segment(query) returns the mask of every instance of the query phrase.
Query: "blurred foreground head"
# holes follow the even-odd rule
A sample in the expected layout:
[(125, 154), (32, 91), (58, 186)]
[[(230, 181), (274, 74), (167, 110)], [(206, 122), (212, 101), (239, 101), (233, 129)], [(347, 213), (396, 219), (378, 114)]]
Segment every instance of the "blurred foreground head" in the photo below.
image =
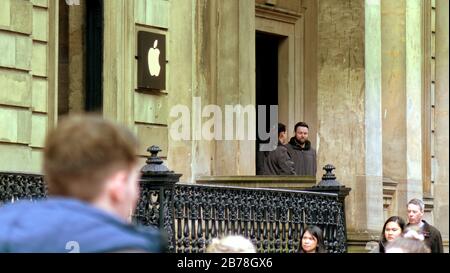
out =
[(430, 253), (430, 248), (425, 244), (424, 240), (424, 236), (413, 229), (409, 229), (405, 231), (403, 236), (399, 237), (392, 241), (387, 244), (385, 252), (388, 253)]
[(138, 188), (139, 169), (137, 167), (137, 154), (138, 142), (134, 135), (126, 128), (95, 115), (72, 115), (63, 119), (47, 136), (44, 151), (43, 169), (48, 187), (49, 194), (79, 199), (91, 203), (120, 216), (125, 219), (130, 215), (130, 211), (135, 207), (139, 193)]
[(206, 252), (211, 253), (256, 253), (256, 247), (252, 244), (250, 240), (242, 236), (231, 235), (225, 237), (221, 239), (213, 239), (212, 243), (207, 248)]

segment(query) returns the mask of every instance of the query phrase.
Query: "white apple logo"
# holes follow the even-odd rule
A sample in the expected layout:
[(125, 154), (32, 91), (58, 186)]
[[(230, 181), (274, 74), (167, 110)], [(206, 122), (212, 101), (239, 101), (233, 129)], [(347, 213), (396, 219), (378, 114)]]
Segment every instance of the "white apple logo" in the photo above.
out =
[(161, 67), (159, 63), (159, 59), (160, 51), (157, 47), (158, 43), (158, 40), (155, 40), (154, 43), (153, 48), (150, 48), (148, 52), (148, 63), (149, 71), (151, 76), (159, 76), (160, 71)]

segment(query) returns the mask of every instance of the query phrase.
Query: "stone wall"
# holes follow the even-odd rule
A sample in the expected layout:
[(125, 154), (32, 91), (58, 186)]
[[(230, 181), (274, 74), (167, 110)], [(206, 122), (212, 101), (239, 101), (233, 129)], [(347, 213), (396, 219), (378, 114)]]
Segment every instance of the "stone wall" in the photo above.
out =
[(52, 8), (46, 0), (21, 1), (17, 0), (4, 0), (2, 4), (0, 15), (0, 51), (2, 55), (0, 61), (0, 170), (11, 171), (18, 171), (39, 172), (41, 155), (44, 139), (48, 128), (52, 126), (54, 119), (54, 105), (52, 99), (52, 90), (55, 80), (53, 59), (54, 55), (51, 40), (54, 34), (50, 32), (54, 25), (51, 20)]
[[(134, 124), (134, 128), (141, 142), (141, 147), (139, 151), (139, 155), (148, 157), (149, 153), (145, 150), (152, 145), (158, 145), (163, 151), (158, 155), (166, 160), (168, 153), (168, 104), (169, 94), (173, 92), (168, 83), (169, 77), (166, 76), (166, 89), (158, 92), (143, 92), (137, 88), (137, 61), (136, 59), (133, 66), (135, 72), (133, 75), (134, 87), (130, 92), (134, 93), (133, 108)], [(154, 32), (166, 35), (166, 48), (170, 48), (169, 47), (170, 37), (170, 29), (169, 25), (171, 1), (159, 0), (134, 0), (134, 9), (135, 31), (134, 40), (137, 41), (137, 35), (138, 31), (147, 31)], [(166, 50), (166, 60), (160, 60), (163, 62), (167, 60), (166, 69), (166, 75), (170, 75), (172, 67), (171, 58), (171, 50)], [(134, 47), (135, 51), (135, 56), (137, 56), (137, 42)]]
[[(370, 181), (366, 181), (365, 120), (365, 49), (364, 45), (365, 33), (364, 0), (345, 1), (341, 0), (320, 0), (318, 7), (318, 94), (317, 102), (318, 108), (318, 135), (317, 140), (318, 166), (323, 166), (327, 163), (331, 163), (336, 166), (336, 175), (341, 182), (352, 189), (349, 196), (346, 200), (347, 225), (349, 233), (367, 232), (369, 205), (367, 201), (369, 188), (372, 185)], [(351, 233), (348, 239), (352, 239)]]
[[(239, 104), (246, 106), (255, 102), (254, 85), (254, 39), (255, 35), (254, 20), (254, 1), (172, 1), (169, 18), (171, 42), (169, 46), (172, 60), (172, 69), (169, 76), (169, 88), (174, 91), (169, 92), (169, 109), (178, 104), (187, 106), (190, 111), (190, 126), (191, 140), (180, 141), (169, 138), (169, 150), (168, 163), (171, 169), (183, 174), (182, 181), (193, 182), (197, 176), (206, 175), (251, 175), (255, 174), (254, 151), (254, 141), (227, 140), (223, 141), (208, 141), (200, 139), (195, 139), (194, 134), (202, 131), (202, 124), (211, 118), (196, 119), (194, 115), (201, 114), (204, 106), (210, 104), (218, 105), (224, 114), (226, 105), (235, 105)], [(169, 126), (178, 118), (172, 116), (169, 120)], [(201, 99), (201, 105), (193, 100), (194, 96)], [(221, 132), (226, 132), (224, 127)]]
[[(406, 73), (405, 69), (406, 57), (404, 39), (395, 39), (399, 37), (405, 37), (405, 1), (381, 1), (381, 27), (382, 33), (381, 37), (382, 51), (382, 92), (383, 148), (383, 176), (392, 179), (398, 183), (406, 181), (406, 92)], [(393, 200), (387, 210), (385, 218), (394, 215), (398, 215), (396, 193), (394, 193)]]
[(435, 199), (434, 205), (435, 225), (441, 232), (445, 243), (446, 252), (449, 252), (448, 246), (449, 230), (449, 134), (449, 54), (449, 2), (445, 0), (436, 0), (436, 93), (435, 132), (436, 136), (435, 145), (436, 156), (434, 193)]

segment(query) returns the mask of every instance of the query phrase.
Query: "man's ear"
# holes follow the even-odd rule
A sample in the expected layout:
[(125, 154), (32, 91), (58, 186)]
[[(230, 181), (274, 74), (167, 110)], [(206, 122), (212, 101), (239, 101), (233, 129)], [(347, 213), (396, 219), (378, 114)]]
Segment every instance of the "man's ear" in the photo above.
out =
[(108, 184), (107, 189), (108, 187), (108, 194), (113, 202), (121, 202), (125, 196), (126, 190), (126, 185), (128, 174), (125, 170), (120, 170), (111, 175), (107, 182)]

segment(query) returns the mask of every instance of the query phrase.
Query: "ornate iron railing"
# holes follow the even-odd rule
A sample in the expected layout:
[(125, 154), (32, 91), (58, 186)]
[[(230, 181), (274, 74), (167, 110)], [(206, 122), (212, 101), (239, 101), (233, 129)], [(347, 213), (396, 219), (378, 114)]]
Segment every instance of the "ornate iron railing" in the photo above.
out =
[(328, 252), (346, 252), (345, 233), (342, 209), (336, 194), (321, 194), (310, 192), (280, 190), (202, 186), (198, 185), (179, 185), (175, 187), (174, 206), (175, 248), (177, 252), (203, 252), (212, 239), (230, 234), (238, 234), (251, 239), (259, 252), (266, 253), (298, 253), (301, 235), (305, 226), (311, 224), (321, 227), (324, 232), (325, 245)]
[[(289, 253), (298, 252), (300, 236), (306, 225), (313, 224), (321, 227), (324, 233), (325, 245), (328, 252), (346, 252), (346, 236), (345, 217), (342, 203), (335, 194), (304, 191), (282, 190), (201, 185), (179, 184), (172, 187), (166, 187), (160, 184), (150, 183), (144, 178), (141, 182), (141, 197), (137, 208), (135, 212), (134, 219), (144, 225), (156, 225), (166, 232), (168, 237), (168, 252), (191, 253), (204, 252), (213, 238), (220, 237), (230, 234), (239, 234), (251, 239), (257, 248), (258, 252), (267, 253)], [(31, 175), (16, 173), (0, 173), (0, 203), (13, 202), (18, 199), (29, 199), (34, 200), (46, 197), (46, 187), (41, 175)]]
[(0, 172), (0, 205), (4, 203), (14, 202), (19, 199), (24, 199), (35, 200), (45, 198), (47, 194), (47, 189), (45, 184), (43, 181), (43, 176), (38, 174), (12, 173), (6, 173)]

